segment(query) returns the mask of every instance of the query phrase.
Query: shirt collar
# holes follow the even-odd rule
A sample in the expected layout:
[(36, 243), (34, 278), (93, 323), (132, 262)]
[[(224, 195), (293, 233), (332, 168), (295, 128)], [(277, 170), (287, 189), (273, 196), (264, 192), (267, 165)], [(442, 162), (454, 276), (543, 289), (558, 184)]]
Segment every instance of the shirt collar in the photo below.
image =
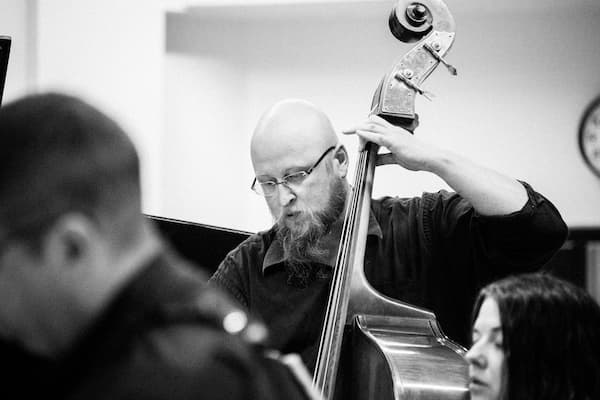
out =
[[(283, 247), (281, 241), (276, 234), (275, 238), (269, 247), (266, 253), (263, 262), (262, 269), (263, 275), (268, 268), (281, 264), (285, 261)], [(369, 236), (373, 235), (381, 239), (383, 238), (382, 230), (378, 222), (371, 211), (370, 211), (367, 235)], [(323, 263), (333, 268), (334, 266), (328, 261)]]

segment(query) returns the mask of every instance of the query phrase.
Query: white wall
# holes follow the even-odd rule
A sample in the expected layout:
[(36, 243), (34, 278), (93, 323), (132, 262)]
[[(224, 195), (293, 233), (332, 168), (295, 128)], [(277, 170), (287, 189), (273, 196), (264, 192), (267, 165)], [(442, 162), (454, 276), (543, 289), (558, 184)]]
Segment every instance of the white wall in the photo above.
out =
[[(405, 53), (410, 46), (397, 42), (388, 31), (386, 21), (392, 1), (289, 1), (249, 7), (242, 1), (227, 1), (235, 6), (198, 7), (184, 14), (170, 14), (166, 23), (165, 4), (184, 5), (191, 1), (129, 0), (0, 0), (0, 33), (14, 36), (5, 93), (5, 102), (27, 92), (51, 89), (71, 91), (97, 104), (122, 123), (139, 146), (143, 164), (144, 210), (148, 213), (253, 231), (267, 227), (271, 221), (263, 201), (248, 189), (253, 175), (248, 153), (249, 136), (258, 117), (271, 103), (289, 96), (306, 98), (324, 107), (339, 130), (366, 116), (374, 89), (395, 58)], [(528, 2), (447, 0), (457, 24), (457, 39), (447, 58), (459, 68), (459, 77), (452, 78), (440, 67), (424, 85), (438, 96), (432, 104), (420, 98), (416, 106), (422, 122), (417, 135), (529, 182), (555, 202), (570, 226), (600, 226), (600, 180), (587, 170), (577, 150), (576, 129), (584, 107), (600, 92), (600, 23), (600, 3), (594, 0)], [(445, 186), (429, 174), (404, 172), (395, 166), (378, 170), (375, 194), (411, 195)], [(353, 152), (356, 141), (345, 137), (344, 141)], [(197, 0), (197, 4), (221, 4), (225, 2)]]
[[(7, 79), (6, 100), (26, 93), (52, 90), (66, 92), (80, 96), (98, 106), (123, 125), (131, 135), (139, 150), (142, 162), (142, 173), (144, 208), (147, 212), (155, 213), (160, 211), (161, 142), (164, 129), (163, 108), (164, 14), (160, 0), (50, 0), (3, 0), (0, 12), (0, 22), (9, 21), (6, 33), (14, 35)], [(5, 35), (4, 25), (0, 25), (1, 32)]]
[[(396, 57), (403, 55), (411, 46), (396, 41), (387, 30), (388, 2), (376, 2), (371, 6), (383, 12), (362, 12), (353, 17), (344, 13), (353, 4), (342, 7), (343, 17), (336, 15), (336, 8), (326, 8), (322, 15), (269, 14), (268, 10), (239, 7), (229, 11), (219, 8), (197, 9), (184, 15), (171, 13), (167, 21), (167, 136), (168, 155), (164, 158), (165, 196), (173, 198), (165, 203), (165, 216), (254, 231), (266, 228), (271, 221), (263, 201), (248, 190), (253, 175), (248, 152), (248, 139), (259, 115), (272, 103), (286, 97), (304, 97), (325, 108), (338, 130), (351, 125), (367, 115), (373, 91)], [(570, 3), (545, 3), (547, 7), (521, 6), (483, 7), (469, 8), (469, 2), (462, 2), (452, 11), (457, 23), (457, 40), (447, 59), (458, 67), (459, 77), (452, 77), (440, 67), (424, 85), (438, 96), (432, 103), (420, 98), (416, 104), (422, 123), (416, 134), (425, 139), (528, 182), (555, 202), (570, 226), (600, 226), (600, 180), (587, 170), (578, 152), (576, 131), (583, 109), (600, 91), (600, 76), (596, 70), (600, 62), (600, 3), (580, 2)], [(379, 169), (374, 194), (412, 195), (446, 186), (437, 178), (425, 173), (411, 173), (392, 166)], [(355, 151), (355, 140), (344, 139), (351, 151)], [(355, 4), (365, 11), (365, 3)]]
[(242, 68), (235, 63), (207, 54), (200, 57), (174, 56), (167, 59), (166, 68), (169, 72), (166, 76), (166, 106), (167, 126), (163, 149), (165, 163), (161, 183), (163, 211), (160, 215), (232, 228), (240, 227), (240, 219), (249, 219), (250, 215), (232, 198), (246, 189), (250, 175), (240, 168), (239, 160), (245, 158), (249, 144), (243, 132), (247, 124), (243, 124), (245, 100), (243, 87)]

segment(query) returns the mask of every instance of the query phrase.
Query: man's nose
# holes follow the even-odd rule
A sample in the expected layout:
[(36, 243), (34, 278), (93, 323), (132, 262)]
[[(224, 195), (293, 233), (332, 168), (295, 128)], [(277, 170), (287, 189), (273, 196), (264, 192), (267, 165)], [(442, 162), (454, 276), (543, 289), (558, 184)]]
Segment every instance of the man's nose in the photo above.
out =
[(292, 189), (290, 188), (285, 184), (279, 184), (278, 187), (278, 197), (280, 206), (283, 207), (287, 206), (292, 203), (295, 199), (296, 195)]

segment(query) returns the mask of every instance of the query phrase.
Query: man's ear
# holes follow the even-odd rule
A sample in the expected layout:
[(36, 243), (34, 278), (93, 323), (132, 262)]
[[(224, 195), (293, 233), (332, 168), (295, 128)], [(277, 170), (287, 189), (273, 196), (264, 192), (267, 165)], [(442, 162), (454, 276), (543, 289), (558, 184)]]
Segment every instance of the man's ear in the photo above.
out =
[(63, 267), (75, 267), (89, 259), (93, 252), (94, 246), (99, 239), (97, 228), (90, 218), (80, 213), (67, 213), (58, 218), (46, 234), (43, 243), (43, 251), (45, 259), (53, 266), (60, 268)]
[(349, 162), (348, 155), (347, 151), (344, 145), (340, 145), (335, 151), (334, 160), (337, 161), (336, 168), (339, 174), (342, 178), (346, 176), (348, 171)]

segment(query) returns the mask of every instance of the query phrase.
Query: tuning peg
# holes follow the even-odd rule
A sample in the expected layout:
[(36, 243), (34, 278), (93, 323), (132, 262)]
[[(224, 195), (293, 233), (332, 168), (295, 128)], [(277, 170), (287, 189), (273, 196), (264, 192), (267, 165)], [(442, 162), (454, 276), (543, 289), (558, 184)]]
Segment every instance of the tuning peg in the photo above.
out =
[(413, 74), (410, 70), (407, 69), (394, 75), (394, 78), (402, 82), (407, 86), (426, 98), (431, 101), (433, 97), (435, 97), (433, 93), (424, 90), (410, 80)]
[(428, 44), (426, 43), (425, 42), (423, 46), (425, 50), (426, 50), (438, 61), (444, 65), (453, 76), (457, 76), (457, 71), (455, 67), (445, 61), (442, 56), (439, 55), (437, 51)]

